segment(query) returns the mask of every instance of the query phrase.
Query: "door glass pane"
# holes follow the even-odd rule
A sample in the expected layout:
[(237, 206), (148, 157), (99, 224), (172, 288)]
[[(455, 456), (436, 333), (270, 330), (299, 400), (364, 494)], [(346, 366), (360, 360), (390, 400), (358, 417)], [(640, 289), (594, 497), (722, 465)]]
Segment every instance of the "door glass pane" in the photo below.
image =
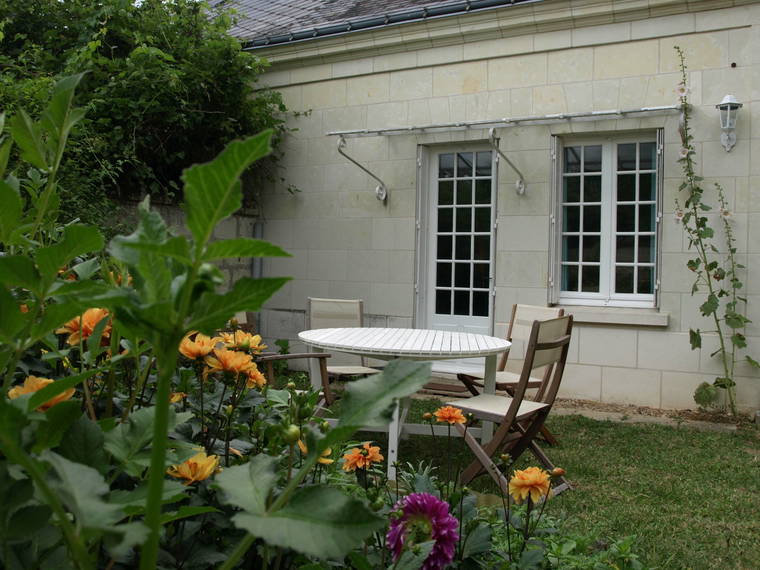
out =
[(599, 236), (593, 236), (587, 235), (583, 237), (583, 261), (588, 262), (600, 262), (600, 254), (601, 240)]
[(452, 265), (449, 263), (436, 263), (436, 286), (441, 287), (451, 287), (451, 273)]
[(438, 232), (449, 232), (453, 231), (453, 208), (438, 208)]
[(629, 266), (617, 266), (615, 270), (615, 291), (618, 293), (633, 293), (633, 278), (634, 268)]
[(639, 266), (637, 274), (637, 293), (642, 294), (652, 294), (654, 289), (653, 276), (653, 267), (643, 267)]
[(472, 232), (472, 209), (468, 207), (463, 208), (456, 208), (456, 232)]
[(454, 315), (470, 315), (470, 291), (454, 291)]
[(476, 180), (475, 185), (476, 183), (475, 202), (477, 204), (490, 204), (491, 200), (491, 187), (492, 183), (490, 179), (486, 180)]
[(575, 146), (573, 147), (565, 147), (564, 152), (564, 172), (569, 173), (576, 173), (581, 171), (580, 166), (581, 146)]
[(634, 231), (635, 227), (635, 206), (631, 205), (617, 206), (617, 231), (620, 232)]
[(654, 201), (656, 197), (656, 182), (654, 174), (639, 174), (639, 201)]
[(436, 290), (436, 307), (435, 312), (438, 314), (451, 314), (451, 290)]
[(584, 202), (601, 202), (602, 198), (601, 176), (584, 176), (584, 194), (583, 198)]
[(455, 287), (470, 287), (470, 263), (456, 263), (455, 266)]
[(576, 203), (581, 201), (580, 192), (580, 182), (581, 178), (577, 176), (567, 176), (569, 177), (564, 177), (563, 182), (564, 187), (563, 192), (563, 201)]
[(650, 231), (654, 231), (655, 221), (655, 208), (653, 204), (648, 205), (639, 205), (639, 231), (649, 232)]
[(602, 149), (601, 145), (596, 145), (592, 146), (584, 146), (583, 152), (584, 172), (600, 172), (602, 167)]
[(645, 236), (639, 236), (638, 253), (638, 261), (645, 263), (654, 262), (654, 236), (643, 235)]
[(563, 227), (566, 232), (578, 232), (580, 229), (580, 208), (576, 206), (567, 206), (563, 208), (564, 212)]
[(439, 181), (438, 202), (439, 205), (453, 205), (453, 181)]
[(654, 170), (656, 167), (656, 146), (654, 142), (648, 142), (646, 143), (640, 143), (639, 148), (640, 157), (639, 160), (639, 170)]
[(485, 263), (474, 263), (473, 266), (473, 287), (477, 288), (481, 288), (485, 289), (489, 287), (489, 265)]
[(438, 178), (454, 178), (454, 153), (447, 153), (439, 155), (439, 161)]
[(634, 262), (634, 248), (635, 236), (618, 236), (616, 240), (617, 241), (616, 252), (616, 262)]
[(482, 207), (480, 208), (475, 208), (475, 217), (474, 232), (490, 232), (491, 216), (491, 211), (490, 207)]
[(617, 175), (617, 199), (619, 202), (634, 201), (636, 200), (636, 174), (628, 174), (626, 175)]
[(584, 206), (583, 211), (583, 228), (584, 232), (600, 232), (601, 228), (601, 206)]
[(585, 292), (599, 292), (599, 266), (589, 265), (582, 265), (581, 291)]
[(477, 236), (473, 238), (474, 240), (474, 254), (473, 259), (480, 260), (486, 260), (490, 259), (490, 236)]
[(563, 252), (562, 261), (579, 261), (579, 242), (580, 238), (577, 236), (563, 236)]
[(452, 259), (452, 236), (438, 236), (437, 245), (437, 259)]
[(459, 180), (457, 182), (456, 201), (457, 205), (472, 204), (472, 180)]
[(637, 163), (636, 162), (636, 150), (637, 144), (635, 143), (617, 144), (618, 160), (617, 170), (636, 170)]
[(488, 292), (475, 291), (473, 294), (473, 307), (472, 314), (475, 316), (488, 316)]
[(476, 153), (476, 176), (491, 176), (492, 160), (492, 153), (489, 151), (482, 151)]
[(471, 260), (471, 236), (456, 236), (456, 259), (461, 260)]
[(457, 177), (472, 177), (473, 173), (473, 153), (457, 153)]
[(562, 291), (578, 291), (578, 266), (574, 265), (562, 265)]

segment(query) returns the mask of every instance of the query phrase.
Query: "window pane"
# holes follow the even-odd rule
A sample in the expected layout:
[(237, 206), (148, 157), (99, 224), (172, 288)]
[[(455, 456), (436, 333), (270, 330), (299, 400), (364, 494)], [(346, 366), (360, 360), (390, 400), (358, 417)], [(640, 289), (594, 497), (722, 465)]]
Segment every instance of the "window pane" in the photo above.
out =
[(656, 194), (656, 183), (654, 174), (639, 174), (639, 201), (654, 201)]
[(454, 178), (454, 155), (451, 153), (447, 153), (439, 155), (439, 172), (438, 174), (439, 178)]
[(599, 292), (599, 266), (583, 265), (582, 268), (582, 277), (581, 290), (584, 292)]
[(438, 236), (437, 245), (437, 259), (452, 259), (452, 236)]
[(467, 260), (471, 259), (470, 255), (471, 255), (470, 247), (471, 241), (471, 236), (456, 236), (456, 259), (462, 259)]
[(562, 291), (578, 291), (578, 266), (574, 265), (562, 265)]
[(473, 292), (473, 307), (472, 314), (475, 316), (482, 316), (487, 317), (489, 313), (488, 310), (488, 292)]
[(457, 183), (456, 198), (456, 202), (458, 205), (463, 204), (472, 204), (472, 180), (458, 180)]
[(472, 222), (472, 209), (468, 207), (463, 208), (456, 208), (456, 232), (471, 232)]
[(630, 201), (636, 201), (636, 187), (635, 189), (636, 177), (635, 173), (630, 175), (617, 175), (617, 201), (621, 202)]
[(584, 202), (601, 202), (602, 190), (601, 176), (586, 176), (584, 179), (584, 194), (583, 198)]
[(483, 152), (476, 152), (476, 176), (491, 176), (492, 156), (491, 151), (487, 151)]
[(600, 254), (601, 238), (598, 236), (583, 236), (583, 261), (588, 262), (600, 262)]
[(584, 146), (584, 172), (600, 172), (602, 165), (602, 149), (601, 145), (596, 146)]
[(631, 205), (629, 206), (617, 206), (617, 231), (620, 232), (634, 231), (635, 227), (635, 206)]
[(649, 142), (647, 143), (640, 143), (639, 148), (640, 157), (639, 162), (639, 170), (654, 170), (656, 167), (656, 146), (654, 142)]
[(634, 244), (635, 236), (618, 236), (616, 240), (617, 243), (616, 248), (616, 262), (634, 262)]
[(601, 206), (584, 206), (583, 211), (583, 230), (586, 232), (597, 232), (601, 231)]
[(444, 182), (439, 182), (438, 205), (453, 205), (453, 181), (446, 181)]
[(452, 267), (450, 263), (436, 263), (436, 286), (441, 287), (451, 287), (451, 271)]
[(653, 268), (649, 267), (638, 267), (637, 286), (637, 293), (642, 294), (652, 294), (654, 289), (653, 276)]
[(639, 231), (654, 231), (655, 221), (655, 208), (654, 204), (649, 205), (639, 205)]
[(618, 163), (617, 170), (636, 170), (636, 143), (628, 143), (626, 144), (620, 144), (617, 146), (618, 152)]
[(453, 231), (453, 208), (438, 208), (438, 232), (449, 232)]
[(456, 263), (455, 266), (455, 287), (470, 287), (470, 263)]
[(578, 232), (580, 229), (580, 208), (576, 206), (567, 206), (563, 208), (564, 212), (563, 227), (564, 231), (569, 232)]
[(477, 236), (473, 238), (474, 240), (474, 254), (473, 259), (480, 260), (486, 260), (490, 259), (490, 236)]
[(492, 184), (491, 180), (478, 180), (474, 183), (476, 184), (475, 203), (480, 204), (491, 204), (491, 188)]
[(473, 287), (478, 288), (489, 288), (489, 265), (482, 263), (477, 263), (473, 265)]
[(447, 290), (436, 290), (436, 314), (451, 314), (451, 291)]
[(454, 291), (454, 315), (470, 315), (470, 291)]
[(576, 176), (571, 177), (564, 177), (563, 182), (564, 186), (563, 193), (563, 202), (573, 202), (575, 203), (580, 202), (580, 177)]
[(643, 263), (654, 262), (654, 236), (639, 236), (638, 253), (638, 261)]
[(491, 211), (490, 207), (481, 208), (475, 208), (475, 217), (474, 232), (490, 232), (491, 216)]
[(562, 261), (579, 261), (579, 236), (563, 236), (563, 252)]
[(457, 153), (457, 177), (471, 177), (473, 174), (473, 153)]
[(615, 291), (618, 293), (633, 293), (633, 278), (634, 268), (629, 266), (618, 266), (615, 270), (616, 278)]
[(575, 173), (580, 172), (580, 155), (582, 147), (578, 146), (573, 147), (565, 147), (564, 152), (564, 172), (569, 173)]

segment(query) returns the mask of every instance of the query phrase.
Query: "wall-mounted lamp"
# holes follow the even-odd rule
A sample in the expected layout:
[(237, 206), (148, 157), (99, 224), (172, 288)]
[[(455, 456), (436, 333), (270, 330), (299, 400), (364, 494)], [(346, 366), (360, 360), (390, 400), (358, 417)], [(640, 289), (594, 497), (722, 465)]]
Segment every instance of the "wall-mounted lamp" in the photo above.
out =
[(722, 132), (721, 137), (721, 142), (728, 153), (736, 143), (736, 137), (735, 130), (738, 111), (743, 105), (731, 94), (725, 96), (721, 102), (716, 107), (720, 112), (720, 120)]

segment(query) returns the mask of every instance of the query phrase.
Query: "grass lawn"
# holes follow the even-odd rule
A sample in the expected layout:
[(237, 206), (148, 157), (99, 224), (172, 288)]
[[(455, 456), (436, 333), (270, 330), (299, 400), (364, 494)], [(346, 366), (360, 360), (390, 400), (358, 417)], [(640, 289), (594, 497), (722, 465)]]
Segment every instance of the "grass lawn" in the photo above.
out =
[[(687, 428), (593, 420), (574, 415), (553, 417), (547, 424), (560, 440), (560, 446), (545, 449), (556, 465), (564, 467), (576, 488), (553, 499), (549, 506), (552, 513), (564, 516), (569, 532), (593, 533), (602, 538), (620, 538), (630, 535), (637, 535), (637, 550), (648, 564), (662, 568), (760, 568), (760, 430), (753, 427), (742, 428), (738, 433), (705, 432)], [(469, 461), (469, 453), (459, 438), (453, 438), (450, 457), (446, 455), (446, 437), (410, 436), (400, 447), (400, 461), (430, 461), (442, 467), (438, 474), (445, 477), (447, 461)], [(411, 421), (418, 421), (422, 412), (434, 410), (441, 402), (416, 400), (413, 405)], [(493, 492), (497, 488), (482, 476), (471, 486), (477, 490)], [(527, 452), (520, 461), (520, 465), (536, 464)]]

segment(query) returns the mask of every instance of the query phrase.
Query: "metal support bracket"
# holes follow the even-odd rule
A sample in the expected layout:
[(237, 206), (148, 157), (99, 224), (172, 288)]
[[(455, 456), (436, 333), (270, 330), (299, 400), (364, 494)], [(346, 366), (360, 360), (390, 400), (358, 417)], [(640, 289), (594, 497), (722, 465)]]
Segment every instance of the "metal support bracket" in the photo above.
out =
[(518, 195), (523, 195), (526, 190), (526, 186), (523, 174), (519, 170), (509, 158), (500, 150), (498, 140), (495, 134), (495, 128), (489, 128), (489, 141), (493, 149), (497, 154), (496, 159), (498, 163), (499, 156), (504, 159), (507, 163), (515, 172), (518, 176), (518, 179), (515, 183), (515, 189)]
[(346, 142), (344, 136), (339, 136), (337, 147), (338, 153), (340, 154), (354, 164), (371, 177), (378, 182), (378, 186), (375, 189), (376, 198), (384, 203), (386, 203), (388, 195), (388, 191), (386, 185), (380, 179), (364, 166), (348, 155), (342, 150), (346, 146)]

